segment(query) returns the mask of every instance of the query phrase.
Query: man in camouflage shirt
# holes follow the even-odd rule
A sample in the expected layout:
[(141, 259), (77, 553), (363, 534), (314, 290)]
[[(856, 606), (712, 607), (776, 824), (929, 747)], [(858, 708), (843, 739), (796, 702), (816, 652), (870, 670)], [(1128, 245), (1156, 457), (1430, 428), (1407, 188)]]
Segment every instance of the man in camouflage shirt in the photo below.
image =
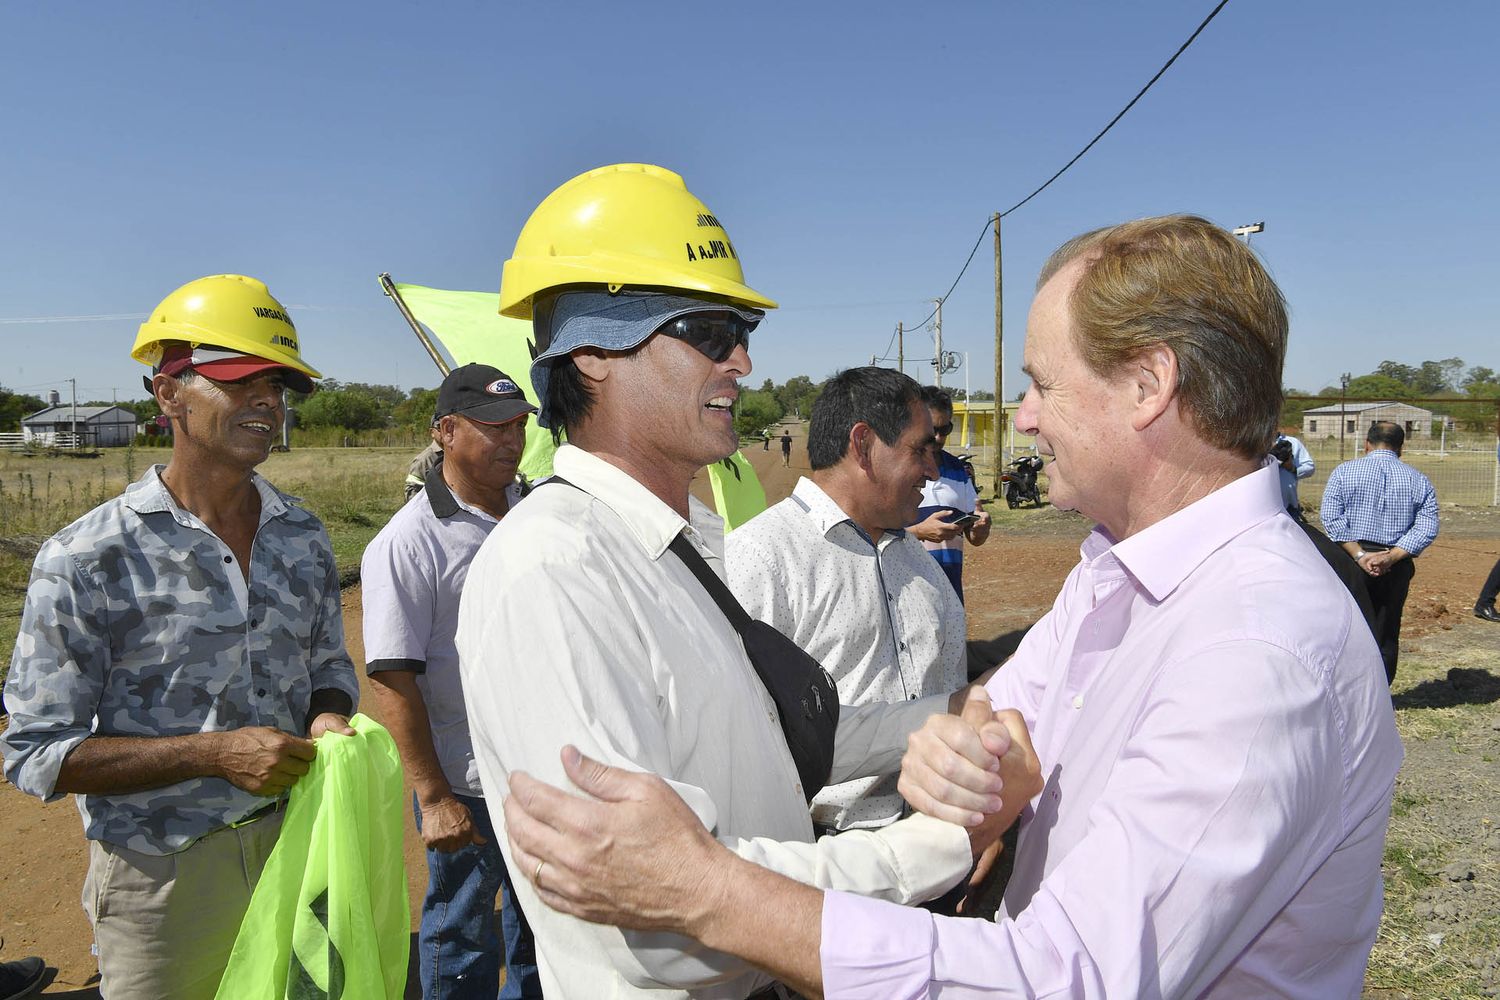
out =
[[(10, 723), (0, 742), (7, 779), (47, 801), (75, 792), (91, 851), (82, 902), (93, 923), (104, 997), (193, 999), (213, 997), (253, 889), (279, 831), (286, 792), (314, 758), (313, 738), (327, 731), (346, 733), (359, 688), (344, 646), (337, 575), (329, 541), (319, 520), (256, 474), (284, 420), (283, 386), (310, 392), (312, 385), (285, 312), (260, 283), (236, 275), (194, 281), (162, 303), (142, 331), (136, 354), (155, 366), (149, 386), (174, 428), (172, 459), (45, 542), (36, 558), (4, 697)], [(215, 339), (219, 346), (163, 340), (179, 329)]]

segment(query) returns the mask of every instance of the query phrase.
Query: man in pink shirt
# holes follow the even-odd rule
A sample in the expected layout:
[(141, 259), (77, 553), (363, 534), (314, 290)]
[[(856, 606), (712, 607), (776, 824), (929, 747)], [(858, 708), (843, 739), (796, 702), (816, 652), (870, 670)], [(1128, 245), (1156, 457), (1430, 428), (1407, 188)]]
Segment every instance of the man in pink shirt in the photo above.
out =
[[(1264, 460), (1278, 423), (1287, 323), (1283, 297), (1252, 253), (1223, 230), (1199, 218), (1170, 215), (1091, 232), (1066, 243), (1044, 267), (1029, 318), (1024, 368), (1033, 380), (1015, 420), (1047, 456), (1050, 501), (1098, 521), (1054, 606), (988, 684), (993, 709), (1018, 708), (1032, 733), (1046, 785), (1024, 812), (1013, 872), (996, 922), (950, 918), (800, 885), (728, 854), (659, 779), (609, 769), (564, 750), (569, 777), (593, 799), (576, 798), (513, 774), (506, 823), (520, 867), (545, 871), (543, 901), (586, 919), (683, 933), (763, 967), (803, 993), (841, 998), (1358, 996), (1382, 909), (1381, 858), (1395, 774), (1402, 760), (1379, 652), (1352, 599), (1282, 506), (1276, 468)], [(911, 741), (900, 786), (913, 807), (972, 826), (993, 803), (996, 761), (969, 725), (987, 720), (984, 712), (933, 719)]]

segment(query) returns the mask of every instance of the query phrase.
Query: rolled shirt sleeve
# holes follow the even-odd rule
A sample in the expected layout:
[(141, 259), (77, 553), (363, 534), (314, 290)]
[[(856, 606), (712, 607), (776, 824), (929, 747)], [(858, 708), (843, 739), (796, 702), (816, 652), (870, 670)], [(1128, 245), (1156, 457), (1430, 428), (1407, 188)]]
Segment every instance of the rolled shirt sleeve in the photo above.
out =
[(20, 790), (49, 802), (61, 797), (55, 786), (63, 761), (91, 732), (109, 661), (108, 644), (99, 638), (107, 634), (107, 616), (99, 606), (91, 582), (82, 574), (64, 545), (50, 538), (41, 548), (34, 563), (4, 693), (9, 724), (2, 739), (5, 775)]
[(1422, 484), (1425, 488), (1419, 499), (1412, 526), (1394, 543), (1414, 557), (1418, 555), (1434, 542), (1439, 532), (1438, 506), (1434, 489), (1430, 481), (1423, 477)]
[(1333, 470), (1325, 487), (1319, 510), (1319, 514), (1328, 537), (1336, 542), (1356, 541), (1350, 527), (1345, 507), (1344, 480), (1346, 466), (1340, 465)]
[(1295, 467), (1296, 478), (1300, 480), (1312, 476), (1315, 470), (1315, 464), (1307, 448), (1300, 439), (1292, 437), (1287, 439), (1292, 447), (1292, 457)]

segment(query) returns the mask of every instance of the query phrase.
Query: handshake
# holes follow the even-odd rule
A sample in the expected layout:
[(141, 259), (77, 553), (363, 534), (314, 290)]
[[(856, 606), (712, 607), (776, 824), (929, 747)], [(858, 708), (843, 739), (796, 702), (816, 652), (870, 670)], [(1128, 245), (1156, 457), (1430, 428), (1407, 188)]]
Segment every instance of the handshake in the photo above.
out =
[(973, 684), (953, 695), (949, 714), (930, 716), (922, 728), (910, 734), (898, 785), (899, 792), (916, 811), (968, 828), (975, 857), (996, 841), (1043, 786), (1039, 763), (1020, 713), (1012, 709), (994, 711), (987, 689)]
[[(967, 828), (976, 865), (968, 883), (970, 892), (976, 891), (989, 873), (1000, 851), (1001, 837), (1043, 787), (1040, 765), (1021, 714), (1013, 709), (994, 711), (987, 689), (974, 684), (954, 695), (949, 714), (931, 716), (922, 728), (910, 734), (897, 789), (915, 811)], [(960, 903), (959, 912), (966, 910), (966, 903)]]
[[(695, 931), (701, 918), (739, 911), (724, 898), (743, 888), (755, 900), (769, 899), (762, 877), (780, 878), (732, 854), (668, 783), (657, 775), (612, 767), (584, 756), (570, 744), (560, 752), (563, 770), (582, 798), (546, 784), (521, 771), (511, 771), (503, 808), (512, 872), (527, 875), (535, 894), (550, 907), (596, 923), (688, 934), (716, 947)], [(920, 812), (965, 828), (977, 863), (968, 883), (971, 893), (986, 876), (1000, 850), (1000, 837), (1043, 786), (1040, 766), (1019, 712), (994, 710), (987, 690), (974, 684), (951, 695), (948, 713), (932, 716), (909, 737), (898, 786), (905, 799)]]

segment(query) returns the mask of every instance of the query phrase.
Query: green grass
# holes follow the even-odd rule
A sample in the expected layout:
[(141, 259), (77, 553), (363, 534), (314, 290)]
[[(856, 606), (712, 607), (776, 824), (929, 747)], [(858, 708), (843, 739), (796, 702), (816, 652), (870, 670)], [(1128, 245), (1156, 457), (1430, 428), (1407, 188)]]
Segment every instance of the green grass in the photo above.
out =
[[(0, 682), (9, 666), (9, 652), (14, 646), (31, 565), (38, 547), (46, 538), (107, 499), (117, 495), (154, 463), (164, 463), (170, 456), (168, 449), (109, 449), (96, 459), (0, 454), (0, 651)], [(308, 448), (271, 456), (258, 471), (282, 490), (302, 498), (306, 507), (325, 521), (343, 581), (353, 579), (364, 548), (402, 503), (405, 468), (416, 449), (400, 448)]]
[[(1488, 728), (1494, 713), (1493, 648), (1451, 639), (1402, 659), (1394, 690), (1397, 728), (1408, 749), (1407, 763), (1397, 781), (1383, 861), (1386, 907), (1366, 978), (1367, 988), (1401, 992), (1417, 1000), (1453, 1000), (1487, 995), (1478, 968), (1500, 949), (1500, 906), (1496, 902), (1500, 860), (1483, 846), (1495, 813), (1495, 777), (1483, 751), (1494, 744)], [(1470, 893), (1458, 894), (1442, 874), (1446, 865), (1461, 858), (1475, 864), (1476, 874)], [(1425, 909), (1437, 900), (1467, 899), (1466, 917), (1461, 923), (1432, 922)]]

